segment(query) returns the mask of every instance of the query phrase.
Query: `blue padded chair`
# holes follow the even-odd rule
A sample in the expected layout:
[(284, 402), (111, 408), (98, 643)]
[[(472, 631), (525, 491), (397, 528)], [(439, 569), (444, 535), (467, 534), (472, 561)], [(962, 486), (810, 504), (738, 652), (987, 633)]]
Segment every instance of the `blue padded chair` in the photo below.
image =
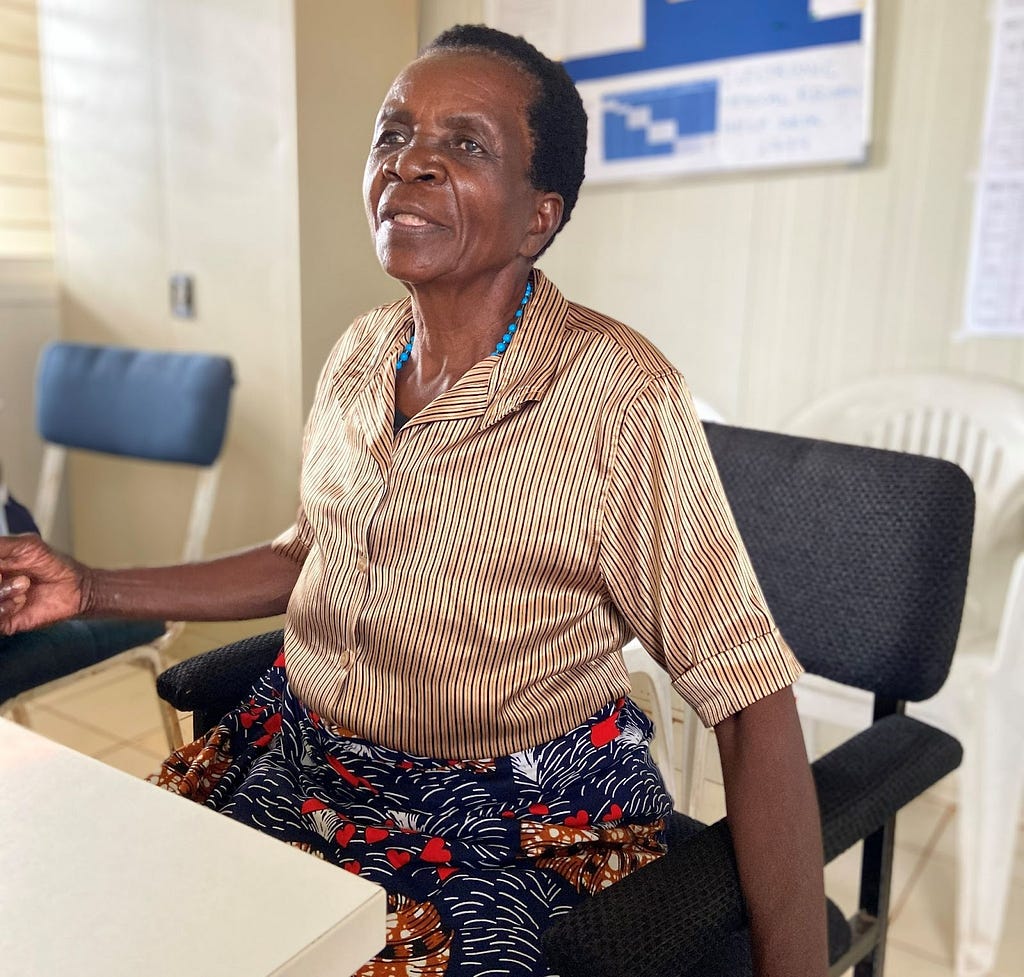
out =
[[(43, 350), (36, 381), (36, 424), (46, 445), (35, 515), (44, 539), (52, 527), (67, 453), (70, 448), (120, 457), (191, 466), (197, 469), (196, 486), (182, 556), (183, 563), (200, 558), (211, 517), (234, 379), (231, 361), (222, 356), (144, 350), (57, 342)], [(26, 722), (25, 702), (41, 691), (116, 663), (131, 662), (148, 667), (155, 676), (166, 667), (162, 652), (184, 627), (180, 622), (93, 620), (73, 620), (0, 640), (0, 708), (18, 721)], [(162, 702), (162, 717), (170, 748), (178, 748), (182, 741), (175, 711)]]

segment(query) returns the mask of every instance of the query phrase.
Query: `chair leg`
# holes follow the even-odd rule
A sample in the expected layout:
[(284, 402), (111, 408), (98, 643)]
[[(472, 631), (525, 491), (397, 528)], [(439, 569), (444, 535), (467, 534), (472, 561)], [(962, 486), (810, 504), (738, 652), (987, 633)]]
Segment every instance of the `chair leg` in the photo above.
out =
[(31, 728), (31, 723), (29, 717), (28, 711), (24, 703), (20, 698), (16, 698), (8, 706), (8, 711), (11, 719), (20, 726), (27, 728)]
[[(158, 698), (162, 724), (170, 752), (174, 752), (182, 748), (184, 744), (177, 712), (171, 704)], [(149, 648), (149, 653), (142, 655), (141, 660), (151, 672), (155, 683), (156, 679), (166, 667), (162, 655), (155, 648)]]
[(888, 924), (895, 828), (895, 819), (891, 819), (883, 827), (865, 839), (862, 860), (862, 868), (859, 904), (862, 912), (877, 920), (878, 929), (876, 943), (870, 953), (854, 967), (854, 977), (883, 977)]
[(681, 796), (678, 791), (675, 769), (675, 734), (672, 716), (671, 685), (666, 673), (654, 667), (647, 668), (645, 663), (643, 667), (630, 669), (631, 678), (641, 673), (650, 685), (651, 693), (650, 711), (655, 725), (655, 737), (651, 745), (651, 754), (663, 779), (667, 791), (672, 797), (675, 808), (680, 809)]
[(679, 793), (679, 787), (676, 775), (675, 735), (672, 711), (672, 688), (666, 673), (660, 671), (656, 674), (647, 673), (653, 689), (657, 719), (657, 732), (660, 745), (658, 749), (660, 757), (659, 766), (668, 791), (672, 796), (675, 807), (679, 810), (682, 799)]
[(960, 833), (956, 968), (957, 977), (981, 977), (991, 972), (1003, 933), (1010, 886), (1011, 870), (1024, 789), (1024, 769), (1020, 758), (1024, 748), (1024, 730), (994, 694), (971, 719), (971, 728), (961, 730), (965, 756), (960, 771), (958, 827)]
[(173, 706), (161, 700), (160, 704), (161, 716), (166, 736), (171, 752), (180, 751), (184, 744), (177, 712)]
[(706, 729), (694, 713), (689, 713), (684, 721), (683, 730), (683, 804), (677, 803), (676, 807), (692, 818), (698, 818), (705, 777), (707, 756), (712, 730)]

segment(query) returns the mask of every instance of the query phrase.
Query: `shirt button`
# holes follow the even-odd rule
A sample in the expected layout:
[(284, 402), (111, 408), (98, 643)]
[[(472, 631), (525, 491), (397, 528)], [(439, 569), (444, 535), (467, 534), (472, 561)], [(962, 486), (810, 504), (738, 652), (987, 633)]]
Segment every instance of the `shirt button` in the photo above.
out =
[(366, 554), (360, 553), (357, 558), (356, 565), (357, 573), (363, 574), (367, 572), (368, 568), (368, 560)]

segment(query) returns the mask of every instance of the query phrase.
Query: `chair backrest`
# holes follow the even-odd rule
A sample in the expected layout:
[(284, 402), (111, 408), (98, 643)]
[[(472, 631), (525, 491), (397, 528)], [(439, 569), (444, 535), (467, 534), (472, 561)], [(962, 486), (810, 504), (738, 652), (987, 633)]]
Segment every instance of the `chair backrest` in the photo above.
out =
[(784, 427), (791, 433), (921, 454), (957, 463), (972, 478), (977, 494), (976, 550), (987, 548), (1001, 528), (1001, 521), (1014, 502), (1024, 502), (1024, 389), (990, 380), (953, 375), (924, 373), (888, 376), (856, 383), (833, 392), (799, 411)]
[(169, 352), (61, 342), (46, 346), (41, 356), (36, 383), (36, 417), (38, 433), (47, 444), (35, 513), (44, 536), (52, 526), (66, 449), (73, 448), (131, 458), (192, 465), (200, 469), (183, 555), (187, 561), (199, 557), (211, 514), (218, 469), (216, 464), (224, 441), (234, 378), (231, 361), (222, 355)]
[(791, 433), (917, 453), (952, 461), (968, 472), (976, 488), (977, 506), (968, 606), (975, 630), (986, 631), (996, 626), (1001, 615), (1013, 560), (1024, 545), (1024, 389), (987, 379), (932, 373), (914, 373), (875, 378), (841, 388), (804, 407), (783, 428)]
[(210, 466), (218, 457), (224, 440), (233, 378), (231, 361), (225, 357), (206, 354), (169, 352), (69, 343), (55, 343), (46, 347), (41, 355), (36, 384), (36, 427), (45, 442), (136, 458)]
[(971, 482), (961, 469), (944, 461), (900, 453), (706, 423), (708, 438), (739, 528), (779, 628), (808, 671), (892, 699), (916, 701), (931, 697), (945, 680), (957, 640), (963, 604), (975, 500)]

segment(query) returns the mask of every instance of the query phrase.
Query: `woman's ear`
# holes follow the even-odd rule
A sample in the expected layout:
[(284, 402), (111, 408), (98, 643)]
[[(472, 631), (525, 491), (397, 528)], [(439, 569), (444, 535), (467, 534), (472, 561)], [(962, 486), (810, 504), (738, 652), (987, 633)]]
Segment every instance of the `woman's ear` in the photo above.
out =
[(520, 252), (525, 257), (532, 259), (541, 251), (554, 235), (560, 226), (564, 205), (562, 197), (554, 192), (538, 192), (536, 208)]

